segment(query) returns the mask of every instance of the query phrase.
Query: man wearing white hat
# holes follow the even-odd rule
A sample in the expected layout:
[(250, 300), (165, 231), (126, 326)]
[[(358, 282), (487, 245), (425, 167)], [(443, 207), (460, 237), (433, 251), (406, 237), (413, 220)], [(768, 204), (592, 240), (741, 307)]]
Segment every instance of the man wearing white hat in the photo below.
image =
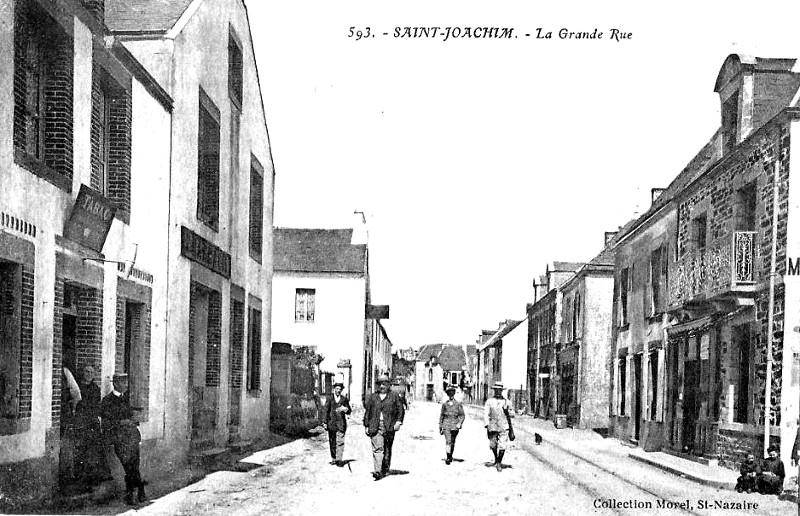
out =
[(487, 430), (487, 434), (492, 452), (495, 458), (494, 462), (486, 463), (486, 466), (495, 466), (498, 472), (502, 472), (502, 462), (508, 438), (513, 441), (515, 437), (511, 421), (508, 402), (503, 396), (503, 383), (497, 382), (493, 385), (494, 397), (486, 401), (484, 408), (484, 423)]

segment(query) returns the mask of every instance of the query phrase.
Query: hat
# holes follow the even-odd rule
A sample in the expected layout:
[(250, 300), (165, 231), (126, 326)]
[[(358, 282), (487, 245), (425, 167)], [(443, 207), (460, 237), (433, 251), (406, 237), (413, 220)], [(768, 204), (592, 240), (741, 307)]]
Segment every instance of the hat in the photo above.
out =
[(779, 452), (779, 446), (778, 446), (775, 444), (771, 444), (767, 449), (767, 451), (768, 453), (773, 451), (778, 452)]
[(384, 375), (379, 375), (376, 379), (376, 383), (380, 384), (381, 383), (389, 383), (389, 379), (388, 376)]
[(113, 376), (113, 380), (123, 380), (121, 379), (127, 380), (128, 378), (128, 374), (126, 373), (115, 373)]
[(457, 391), (457, 386), (453, 384), (446, 385), (445, 392), (456, 391)]
[(493, 386), (491, 387), (494, 389), (504, 389), (502, 382), (495, 382)]
[(340, 386), (343, 388), (344, 388), (344, 386), (343, 382), (339, 381), (337, 381), (333, 383), (333, 387)]
[(399, 378), (395, 378), (392, 382), (393, 385), (401, 385), (401, 379)]

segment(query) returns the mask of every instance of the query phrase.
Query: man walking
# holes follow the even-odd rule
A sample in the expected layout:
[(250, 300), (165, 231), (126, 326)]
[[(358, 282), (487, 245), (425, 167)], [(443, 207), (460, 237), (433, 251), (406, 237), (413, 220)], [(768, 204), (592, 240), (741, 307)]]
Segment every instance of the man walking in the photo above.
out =
[(486, 463), (486, 466), (494, 466), (498, 472), (502, 472), (502, 462), (508, 440), (514, 440), (515, 436), (511, 422), (508, 402), (503, 396), (503, 384), (497, 381), (493, 386), (494, 396), (485, 403), (484, 410), (484, 423), (487, 430), (487, 434), (492, 452), (495, 458), (494, 462)]
[(344, 466), (343, 455), (345, 440), (345, 434), (347, 425), (346, 416), (351, 413), (351, 409), (348, 398), (342, 394), (344, 385), (340, 381), (333, 384), (334, 393), (328, 395), (326, 400), (325, 411), (324, 426), (328, 431), (330, 451), (332, 463), (340, 467)]
[(444, 435), (446, 443), (446, 465), (451, 465), (456, 438), (462, 426), (465, 419), (465, 415), (462, 404), (454, 398), (457, 388), (456, 386), (451, 384), (445, 389), (448, 399), (442, 404), (440, 413), (439, 424), (439, 428), (440, 434)]
[(396, 394), (390, 391), (388, 376), (382, 375), (377, 378), (378, 392), (370, 394), (366, 399), (363, 423), (365, 428), (365, 432), (371, 439), (373, 454), (374, 470), (372, 474), (375, 481), (389, 475), (393, 443), (395, 434), (400, 428), (403, 422), (405, 411), (402, 402)]
[(119, 459), (125, 472), (126, 493), (124, 500), (127, 505), (134, 505), (134, 489), (138, 489), (138, 503), (147, 501), (144, 489), (144, 483), (141, 478), (140, 471), (140, 451), (139, 446), (141, 439), (137, 424), (133, 419), (133, 409), (130, 404), (128, 388), (128, 376), (124, 374), (115, 374), (113, 378), (113, 391), (104, 397), (101, 403), (101, 415), (103, 432), (113, 446), (115, 453)]

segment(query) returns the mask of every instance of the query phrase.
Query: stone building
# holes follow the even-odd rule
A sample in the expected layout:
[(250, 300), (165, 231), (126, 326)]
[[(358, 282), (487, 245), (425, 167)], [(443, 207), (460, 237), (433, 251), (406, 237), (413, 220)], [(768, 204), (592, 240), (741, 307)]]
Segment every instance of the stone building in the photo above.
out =
[(558, 385), (556, 381), (556, 361), (557, 343), (561, 342), (562, 320), (562, 308), (563, 294), (558, 288), (575, 274), (583, 265), (581, 263), (557, 261), (547, 265), (545, 274), (534, 280), (533, 284), (535, 296), (534, 302), (526, 307), (528, 326), (527, 387), (530, 393), (530, 403), (533, 414), (539, 417), (553, 419), (558, 407)]
[(388, 318), (388, 305), (370, 305), (371, 301), (367, 243), (362, 243), (353, 229), (315, 229), (275, 228), (275, 258), (273, 286), (274, 305), (272, 322), (274, 339), (294, 345), (311, 347), (325, 358), (319, 365), (321, 371), (343, 381), (350, 400), (359, 405), (366, 394), (373, 392), (375, 379), (378, 375), (391, 373), (391, 342), (380, 320)]
[[(142, 471), (147, 478), (168, 472), (186, 462), (198, 420), (207, 425), (203, 443), (222, 445), (238, 435), (253, 439), (263, 434), (267, 405), (256, 388), (249, 402), (240, 388), (245, 364), (258, 364), (270, 332), (259, 312), (250, 312), (250, 333), (243, 327), (244, 304), (229, 301), (255, 298), (268, 322), (270, 296), (272, 183), (271, 160), (245, 14), (241, 2), (208, 1), (187, 10), (189, 2), (6, 0), (0, 10), (3, 48), (15, 49), (0, 57), (0, 122), (11, 137), (0, 141), (0, 303), (1, 353), (0, 380), (0, 480), (6, 499), (28, 501), (51, 497), (59, 484), (68, 491), (74, 472), (69, 452), (77, 435), (70, 430), (71, 406), (62, 403), (64, 367), (78, 377), (85, 366), (94, 366), (95, 380), (107, 394), (113, 373), (128, 373), (142, 436)], [(201, 86), (222, 106), (241, 84), (240, 110), (249, 114), (240, 153), (229, 153), (230, 138), (220, 138), (220, 113), (200, 106)], [(252, 153), (266, 165), (261, 189), (231, 156)], [(229, 46), (232, 33), (238, 34), (243, 62)], [(237, 345), (249, 338), (252, 360), (245, 360)], [(230, 70), (196, 65), (213, 62), (233, 62)], [(255, 374), (257, 367), (248, 376), (267, 386), (268, 372)], [(206, 285), (199, 303), (194, 283)], [(196, 51), (199, 34), (203, 34), (203, 52)], [(251, 235), (259, 246), (247, 245)], [(243, 198), (228, 198), (236, 190)], [(207, 313), (198, 324), (198, 312)]]
[(795, 264), (800, 254), (800, 194), (792, 185), (797, 173), (791, 161), (800, 111), (796, 106), (800, 76), (794, 69), (795, 60), (755, 58), (733, 54), (724, 61), (714, 88), (720, 99), (722, 126), (713, 140), (710, 162), (691, 182), (675, 194), (676, 224), (674, 259), (669, 261), (668, 311), (676, 321), (668, 330), (666, 419), (672, 421), (667, 438), (671, 447), (709, 458), (718, 458), (722, 464), (733, 467), (748, 450), (760, 456), (769, 442), (780, 443), (782, 460), (787, 464), (794, 439), (800, 401), (800, 332), (800, 291)]

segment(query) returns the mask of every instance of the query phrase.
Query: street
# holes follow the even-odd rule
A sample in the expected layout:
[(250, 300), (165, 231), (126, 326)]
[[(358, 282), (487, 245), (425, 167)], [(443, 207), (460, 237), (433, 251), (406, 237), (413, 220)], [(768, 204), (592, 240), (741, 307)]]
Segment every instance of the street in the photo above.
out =
[[(527, 417), (514, 418), (517, 440), (510, 444), (502, 473), (483, 464), (492, 458), (478, 408), (467, 407), (467, 419), (457, 441), (452, 465), (444, 463), (444, 440), (437, 431), (439, 405), (417, 401), (407, 413), (405, 423), (395, 439), (391, 475), (376, 482), (371, 476), (372, 464), (370, 443), (356, 413), (350, 419), (344, 457), (351, 462), (341, 468), (330, 465), (326, 432), (257, 453), (247, 459), (256, 468), (245, 472), (221, 471), (163, 497), (128, 514), (215, 514), (238, 515), (275, 514), (443, 514), (455, 511), (462, 514), (734, 514), (788, 514), (795, 510), (794, 504), (769, 496), (724, 491), (685, 480), (629, 458), (623, 444), (588, 431), (554, 430), (552, 423)], [(534, 444), (534, 430), (545, 438), (541, 445)]]

